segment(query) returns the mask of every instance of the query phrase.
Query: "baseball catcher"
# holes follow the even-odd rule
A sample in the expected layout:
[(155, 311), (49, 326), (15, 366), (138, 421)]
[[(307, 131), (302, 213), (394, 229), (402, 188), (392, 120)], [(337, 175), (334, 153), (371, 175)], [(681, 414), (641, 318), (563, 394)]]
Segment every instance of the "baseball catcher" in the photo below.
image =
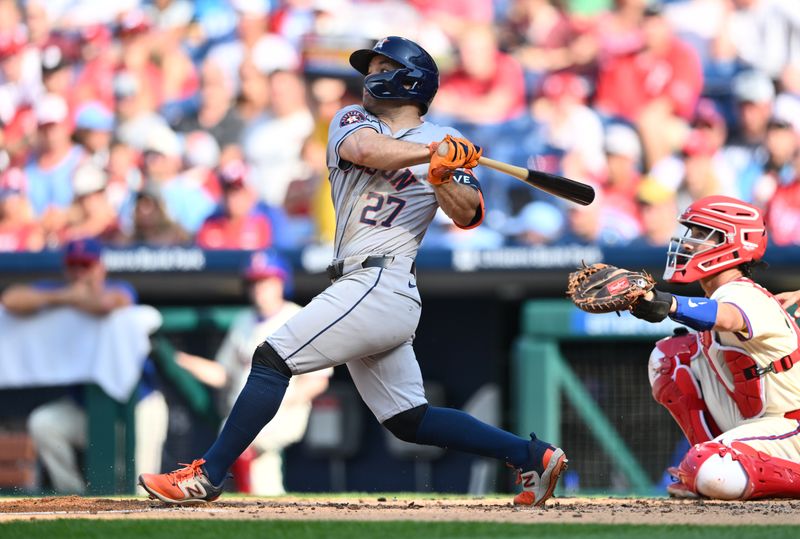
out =
[[(667, 408), (693, 446), (677, 468), (669, 469), (676, 481), (667, 490), (673, 496), (741, 500), (778, 497), (800, 497), (800, 368), (794, 368), (800, 360), (800, 329), (776, 298), (751, 278), (753, 268), (760, 265), (768, 243), (763, 213), (757, 207), (727, 196), (711, 196), (693, 202), (678, 219), (686, 232), (670, 241), (664, 278), (671, 283), (700, 283), (705, 297), (680, 296), (651, 288), (628, 306), (634, 316), (655, 323), (668, 317), (692, 329), (657, 342), (649, 361), (649, 378), (655, 400)], [(602, 269), (579, 280), (574, 297), (577, 305), (586, 281), (600, 281), (598, 296), (613, 296), (629, 286), (614, 283), (627, 273), (611, 274), (609, 283), (600, 282)]]

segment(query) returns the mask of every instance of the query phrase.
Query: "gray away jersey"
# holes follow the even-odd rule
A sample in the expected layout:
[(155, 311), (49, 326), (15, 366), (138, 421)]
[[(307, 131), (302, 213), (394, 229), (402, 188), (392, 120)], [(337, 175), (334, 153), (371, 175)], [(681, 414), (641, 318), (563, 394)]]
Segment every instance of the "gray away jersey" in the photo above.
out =
[[(343, 140), (358, 129), (368, 128), (397, 139), (426, 144), (443, 139), (448, 134), (458, 137), (463, 136), (455, 129), (424, 122), (418, 126), (392, 133), (387, 125), (358, 105), (342, 108), (332, 120), (329, 131), (327, 155), (333, 202), (336, 216), (335, 257), (340, 258), (373, 253), (400, 256), (415, 257), (420, 243), (438, 208), (438, 204), (433, 187), (427, 182), (428, 162), (401, 170), (388, 171), (371, 169), (347, 162), (339, 156), (339, 148)], [(479, 188), (476, 181), (474, 187)]]

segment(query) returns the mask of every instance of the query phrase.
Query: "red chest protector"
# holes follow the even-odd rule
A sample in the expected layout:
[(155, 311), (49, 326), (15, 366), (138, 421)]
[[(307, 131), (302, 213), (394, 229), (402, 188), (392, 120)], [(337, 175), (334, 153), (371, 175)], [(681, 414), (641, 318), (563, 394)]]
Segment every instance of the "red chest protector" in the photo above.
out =
[[(702, 331), (700, 340), (709, 363), (720, 381), (736, 404), (743, 417), (747, 419), (757, 417), (763, 414), (766, 406), (762, 377), (769, 373), (779, 373), (790, 369), (795, 364), (800, 362), (800, 330), (792, 318), (784, 311), (784, 317), (793, 330), (797, 340), (797, 346), (790, 354), (773, 361), (766, 367), (759, 367), (754, 359), (738, 348), (725, 346), (717, 343), (717, 348), (724, 362), (732, 374), (733, 380), (733, 388), (717, 371), (710, 350), (716, 334), (712, 331)], [(761, 286), (747, 279), (740, 280), (749, 282), (760, 291), (774, 299), (773, 295)]]

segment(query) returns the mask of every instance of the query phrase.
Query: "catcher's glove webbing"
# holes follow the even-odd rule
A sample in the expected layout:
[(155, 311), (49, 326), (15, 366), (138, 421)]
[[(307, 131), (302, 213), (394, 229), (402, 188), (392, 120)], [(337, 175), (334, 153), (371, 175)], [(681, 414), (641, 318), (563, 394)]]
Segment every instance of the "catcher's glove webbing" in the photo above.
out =
[(567, 294), (576, 306), (582, 310), (591, 313), (603, 313), (627, 310), (656, 285), (651, 276), (645, 272), (636, 272), (601, 263), (596, 263), (588, 266), (584, 263), (582, 267), (569, 275)]

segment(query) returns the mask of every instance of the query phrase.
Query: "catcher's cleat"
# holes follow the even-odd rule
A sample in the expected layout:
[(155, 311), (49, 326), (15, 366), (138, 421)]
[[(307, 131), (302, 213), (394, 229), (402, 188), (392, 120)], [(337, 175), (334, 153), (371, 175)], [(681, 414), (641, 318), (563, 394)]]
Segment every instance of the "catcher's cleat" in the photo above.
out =
[(667, 485), (666, 489), (668, 494), (671, 498), (692, 499), (696, 499), (700, 498), (700, 496), (683, 483), (679, 481)]
[(694, 499), (698, 499), (700, 496), (680, 480), (679, 471), (678, 467), (670, 466), (672, 467), (667, 468), (667, 472), (675, 481), (667, 486), (666, 489), (668, 494), (671, 498)]
[(151, 499), (157, 499), (167, 503), (188, 503), (209, 502), (218, 498), (223, 490), (222, 485), (214, 487), (201, 466), (206, 462), (202, 459), (197, 459), (188, 465), (180, 463), (186, 467), (164, 474), (140, 474), (139, 483), (148, 493)]
[[(522, 484), (523, 491), (514, 498), (514, 505), (525, 505), (542, 506), (552, 495), (560, 475), (567, 467), (567, 459), (564, 451), (559, 448), (549, 446), (541, 457), (541, 462), (535, 462), (531, 468), (518, 469), (516, 484)], [(531, 454), (534, 455), (534, 448), (537, 441), (534, 436), (531, 445)]]

